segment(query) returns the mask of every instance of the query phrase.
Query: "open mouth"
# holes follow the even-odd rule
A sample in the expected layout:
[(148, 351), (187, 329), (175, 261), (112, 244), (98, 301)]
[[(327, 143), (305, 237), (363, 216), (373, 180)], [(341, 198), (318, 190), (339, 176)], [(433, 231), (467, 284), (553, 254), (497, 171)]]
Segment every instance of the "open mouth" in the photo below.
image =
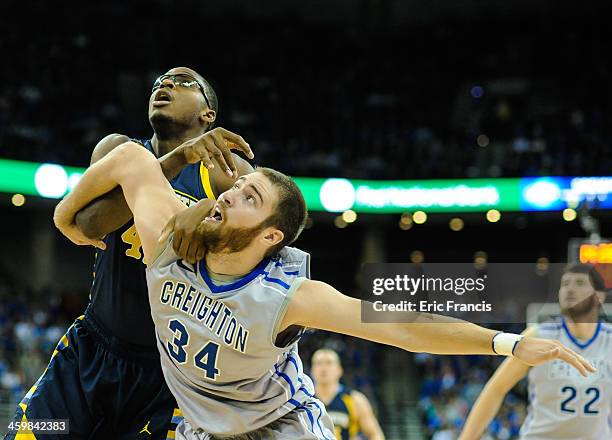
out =
[(213, 214), (205, 218), (206, 221), (217, 222), (222, 222), (223, 220), (223, 215), (219, 205), (216, 205), (212, 213)]
[(171, 95), (165, 91), (161, 90), (156, 93), (156, 94), (154, 98), (153, 105), (156, 106), (161, 106), (166, 105), (172, 101)]

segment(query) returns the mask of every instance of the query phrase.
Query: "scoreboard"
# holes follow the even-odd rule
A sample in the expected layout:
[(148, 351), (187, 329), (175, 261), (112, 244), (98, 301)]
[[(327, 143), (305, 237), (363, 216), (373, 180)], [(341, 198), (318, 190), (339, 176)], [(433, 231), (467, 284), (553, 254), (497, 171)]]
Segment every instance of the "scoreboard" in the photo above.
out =
[(605, 280), (606, 289), (612, 289), (612, 241), (608, 239), (603, 239), (598, 242), (593, 242), (585, 239), (577, 238), (572, 238), (568, 244), (568, 263), (586, 263), (593, 264), (597, 269)]

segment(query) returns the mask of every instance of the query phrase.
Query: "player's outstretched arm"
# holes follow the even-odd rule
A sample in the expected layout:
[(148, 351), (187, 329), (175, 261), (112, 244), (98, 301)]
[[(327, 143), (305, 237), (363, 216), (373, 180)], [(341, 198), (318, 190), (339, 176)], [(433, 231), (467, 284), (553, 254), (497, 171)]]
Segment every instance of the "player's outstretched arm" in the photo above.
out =
[[(254, 170), (249, 163), (230, 151), (232, 149), (239, 149), (250, 158), (254, 157), (252, 151), (241, 136), (219, 127), (186, 142), (173, 151), (158, 159), (162, 170), (167, 179), (172, 180), (189, 162), (185, 156), (195, 150), (197, 155), (201, 158), (210, 169), (211, 183), (218, 194), (231, 187), (238, 176), (250, 173)], [(76, 224), (86, 237), (90, 239), (98, 239), (118, 229), (133, 217), (121, 188), (116, 188), (98, 197), (80, 211), (76, 217)], [(131, 140), (126, 135), (112, 134), (102, 139), (95, 147), (91, 157), (91, 164), (95, 163), (104, 157), (120, 145)]]
[[(528, 372), (529, 366), (513, 358), (507, 358), (499, 367), (483, 389), (471, 410), (458, 440), (479, 440), (487, 427), (498, 412), (506, 395)], [(531, 336), (534, 332), (531, 328), (522, 333), (526, 336)]]
[(354, 390), (351, 394), (356, 412), (358, 422), (360, 429), (365, 435), (368, 440), (385, 440), (384, 434), (377, 420), (370, 403), (366, 396), (361, 392)]
[(384, 323), (362, 323), (361, 318), (361, 305), (360, 301), (342, 294), (326, 283), (316, 281), (304, 280), (297, 289), (279, 327), (281, 331), (291, 325), (297, 325), (331, 331), (398, 347), (413, 352), (427, 352), (435, 354), (480, 354), (487, 355), (502, 354), (514, 357), (529, 365), (536, 365), (557, 358), (561, 359), (577, 368), (583, 376), (595, 371), (594, 367), (579, 355), (556, 341), (526, 337), (508, 347), (505, 341), (519, 338), (515, 334), (501, 339), (502, 344), (497, 345), (497, 353), (493, 351), (493, 339), (499, 337), (497, 332), (460, 320), (439, 315), (404, 312), (402, 322)]
[(128, 142), (116, 148), (101, 160), (90, 166), (72, 192), (61, 201), (56, 208), (54, 218), (55, 224), (62, 233), (77, 244), (95, 244), (81, 233), (75, 223), (76, 213), (94, 199), (120, 185), (128, 205), (134, 216), (136, 227), (140, 237), (146, 261), (152, 256), (157, 244), (157, 239), (167, 221), (177, 212), (185, 207), (176, 197), (169, 183), (164, 176), (157, 160), (149, 151), (132, 142)]

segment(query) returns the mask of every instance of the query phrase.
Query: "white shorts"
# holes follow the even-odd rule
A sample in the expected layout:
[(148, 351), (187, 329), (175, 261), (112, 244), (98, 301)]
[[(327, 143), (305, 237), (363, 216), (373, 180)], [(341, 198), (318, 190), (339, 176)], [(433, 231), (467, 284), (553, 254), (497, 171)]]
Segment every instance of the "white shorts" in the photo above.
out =
[(187, 420), (183, 420), (177, 427), (175, 433), (175, 440), (292, 440), (335, 440), (334, 427), (331, 419), (327, 413), (323, 404), (317, 399), (312, 399), (279, 419), (262, 428), (246, 433), (232, 436), (212, 435), (200, 430), (194, 430)]

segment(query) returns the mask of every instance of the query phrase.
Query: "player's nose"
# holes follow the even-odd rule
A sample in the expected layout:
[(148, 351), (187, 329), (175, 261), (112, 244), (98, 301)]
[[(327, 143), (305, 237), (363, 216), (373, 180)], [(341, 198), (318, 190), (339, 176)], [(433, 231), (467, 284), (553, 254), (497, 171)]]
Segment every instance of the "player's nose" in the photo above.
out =
[(233, 198), (231, 195), (226, 192), (223, 196), (222, 199), (225, 204), (229, 207), (233, 205)]
[(167, 87), (171, 89), (175, 88), (175, 85), (172, 79), (168, 78), (165, 78), (161, 83), (161, 87)]

